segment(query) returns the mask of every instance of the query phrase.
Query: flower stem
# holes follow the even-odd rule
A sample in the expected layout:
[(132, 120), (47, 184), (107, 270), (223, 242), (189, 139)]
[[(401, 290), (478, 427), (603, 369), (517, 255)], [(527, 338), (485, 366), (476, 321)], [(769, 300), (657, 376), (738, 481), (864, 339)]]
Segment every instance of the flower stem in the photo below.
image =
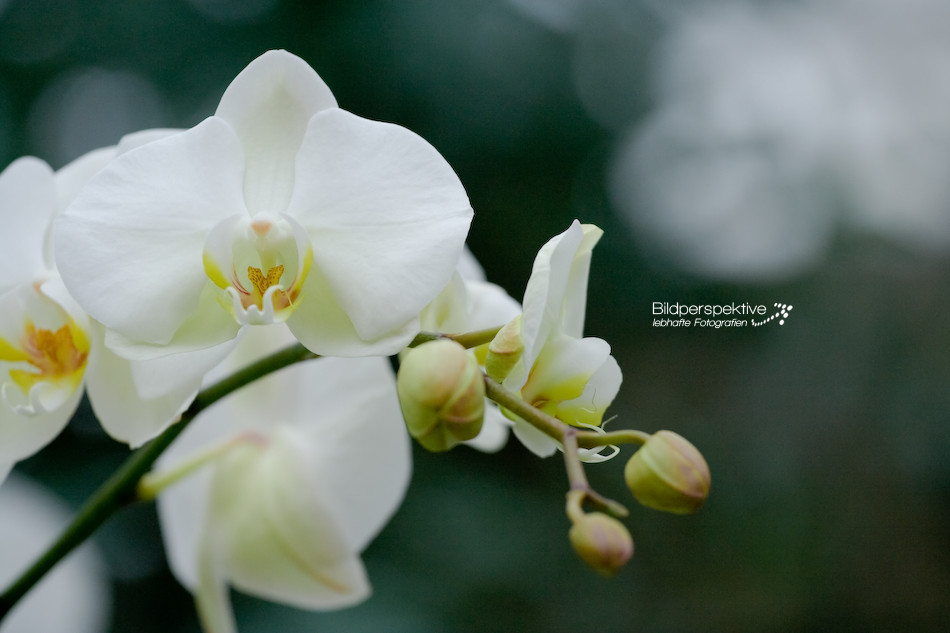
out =
[(0, 595), (0, 622), (21, 598), (61, 560), (96, 531), (115, 512), (137, 500), (136, 489), (138, 482), (150, 469), (154, 462), (195, 417), (223, 397), (267, 374), (301, 361), (318, 357), (298, 343), (257, 361), (200, 391), (178, 421), (153, 440), (133, 453), (123, 464), (81, 507), (72, 523), (65, 529), (58, 540)]
[(502, 326), (501, 326), (463, 333), (451, 334), (427, 332), (420, 332), (410, 343), (407, 347), (416, 347), (424, 343), (440, 339), (447, 338), (457, 342), (467, 349), (480, 346), (491, 342)]
[(569, 497), (569, 509), (585, 499), (618, 517), (628, 516), (628, 510), (621, 504), (597, 493), (588, 483), (578, 451), (579, 447), (589, 448), (619, 443), (633, 443), (642, 444), (649, 435), (639, 431), (627, 430), (604, 434), (580, 430), (549, 415), (524, 401), (517, 395), (487, 376), (484, 377), (487, 397), (559, 442), (563, 451), (570, 490)]

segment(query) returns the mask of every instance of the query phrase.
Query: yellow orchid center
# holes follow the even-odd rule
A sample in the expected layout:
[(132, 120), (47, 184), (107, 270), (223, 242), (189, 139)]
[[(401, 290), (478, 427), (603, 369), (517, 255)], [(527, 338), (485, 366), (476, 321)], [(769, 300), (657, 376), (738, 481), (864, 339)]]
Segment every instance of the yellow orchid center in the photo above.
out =
[(10, 378), (25, 394), (38, 382), (67, 380), (77, 385), (81, 379), (89, 353), (89, 342), (84, 333), (72, 322), (64, 325), (55, 330), (38, 328), (31, 322), (27, 320), (20, 347), (16, 348), (4, 342), (0, 343), (4, 353), (0, 354), (0, 360), (17, 361), (24, 361), (31, 366), (33, 370), (14, 368), (9, 370)]
[(259, 216), (251, 217), (234, 216), (222, 222), (211, 231), (205, 245), (203, 262), (206, 274), (213, 284), (224, 291), (223, 301), (239, 323), (266, 324), (285, 320), (297, 305), (312, 259), (312, 249), (307, 232), (288, 217)]

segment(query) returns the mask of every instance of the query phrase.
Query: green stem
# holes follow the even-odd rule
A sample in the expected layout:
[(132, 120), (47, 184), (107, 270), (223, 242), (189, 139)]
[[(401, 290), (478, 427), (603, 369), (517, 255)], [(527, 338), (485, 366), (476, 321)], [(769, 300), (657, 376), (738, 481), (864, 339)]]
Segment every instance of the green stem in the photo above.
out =
[(565, 432), (572, 427), (541, 411), (523, 400), (517, 395), (489, 377), (484, 376), (486, 396), (501, 406), (515, 414), (559, 442), (563, 443)]
[(491, 342), (502, 326), (464, 333), (451, 334), (428, 332), (420, 332), (407, 347), (416, 347), (426, 342), (447, 338), (456, 341), (464, 347), (468, 349), (480, 346)]
[(154, 462), (195, 417), (218, 400), (257, 379), (265, 375), (298, 362), (316, 358), (314, 354), (298, 343), (268, 356), (202, 390), (177, 422), (156, 438), (132, 454), (123, 464), (81, 507), (72, 523), (67, 527), (58, 540), (0, 595), (0, 622), (21, 598), (61, 560), (96, 531), (112, 514), (137, 500), (136, 487), (139, 481), (150, 469)]
[(651, 436), (641, 431), (628, 429), (606, 433), (579, 430), (547, 414), (526, 402), (517, 395), (485, 375), (486, 396), (537, 428), (563, 445), (566, 433), (570, 431), (576, 438), (576, 446), (582, 448), (593, 448), (621, 444), (633, 444), (642, 445)]
[(644, 432), (630, 429), (619, 430), (602, 434), (591, 432), (582, 432), (578, 434), (578, 446), (585, 448), (623, 444), (633, 444), (642, 445), (649, 439), (650, 435)]
[[(632, 442), (642, 444), (647, 435), (638, 431), (620, 431), (605, 435), (589, 431), (582, 431), (551, 416), (524, 401), (516, 394), (510, 391), (486, 375), (484, 378), (487, 397), (559, 442), (563, 450), (566, 468), (571, 492), (581, 494), (569, 494), (569, 502), (575, 504), (585, 499), (618, 517), (625, 517), (629, 512), (622, 504), (601, 495), (591, 488), (586, 477), (578, 452), (579, 447), (595, 447), (617, 443)], [(609, 436), (612, 441), (603, 442), (599, 440)]]

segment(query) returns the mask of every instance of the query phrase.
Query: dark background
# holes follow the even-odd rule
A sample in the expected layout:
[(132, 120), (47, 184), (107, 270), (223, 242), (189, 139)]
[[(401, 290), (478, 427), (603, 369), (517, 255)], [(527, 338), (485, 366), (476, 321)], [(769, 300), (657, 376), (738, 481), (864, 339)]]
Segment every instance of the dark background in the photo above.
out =
[[(599, 225), (607, 232), (593, 256), (586, 333), (607, 339), (624, 373), (624, 385), (611, 410), (616, 427), (677, 430), (703, 450), (713, 473), (713, 492), (704, 511), (684, 519), (636, 507), (622, 484), (623, 457), (587, 470), (598, 491), (629, 503), (636, 556), (614, 579), (603, 579), (584, 567), (569, 548), (563, 505), (566, 482), (560, 459), (537, 460), (513, 440), (500, 454), (486, 455), (464, 448), (439, 456), (416, 450), (413, 482), (401, 510), (364, 556), (375, 591), (370, 601), (346, 611), (311, 614), (234, 594), (240, 630), (436, 632), (497, 631), (944, 631), (950, 614), (950, 353), (950, 265), (943, 251), (907, 248), (879, 234), (837, 229), (819, 258), (787, 274), (738, 280), (685, 269), (656, 253), (619, 213), (607, 179), (620, 146), (659, 106), (660, 58), (670, 25), (649, 3), (594, 3), (487, 0), (350, 2), (130, 0), (124, 1), (0, 0), (0, 164), (33, 153), (56, 167), (141, 127), (190, 127), (212, 113), (224, 88), (245, 65), (268, 48), (284, 48), (306, 59), (327, 82), (342, 107), (362, 116), (402, 124), (429, 140), (457, 170), (476, 211), (469, 243), (492, 279), (520, 298), (537, 248), (576, 218)], [(95, 538), (114, 579), (113, 633), (193, 632), (199, 629), (190, 598), (166, 568), (153, 505), (142, 505), (113, 518)], [(84, 410), (56, 443), (18, 467), (77, 506), (128, 454), (107, 438)], [(794, 304), (787, 324), (730, 330), (653, 328), (653, 302)], [(832, 193), (823, 213), (841, 213)]]

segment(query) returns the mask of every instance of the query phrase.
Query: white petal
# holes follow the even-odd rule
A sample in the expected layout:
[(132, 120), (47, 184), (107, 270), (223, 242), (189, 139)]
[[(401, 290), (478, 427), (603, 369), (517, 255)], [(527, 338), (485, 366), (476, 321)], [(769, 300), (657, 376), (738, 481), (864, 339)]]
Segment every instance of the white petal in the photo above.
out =
[(57, 170), (55, 174), (55, 180), (59, 203), (57, 209), (62, 210), (74, 199), (84, 185), (116, 155), (116, 147), (105, 147), (88, 152)]
[(559, 405), (557, 417), (569, 423), (589, 424), (596, 426), (600, 425), (605, 411), (613, 401), (619, 391), (622, 380), (622, 373), (616, 361), (612, 356), (608, 356), (586, 384), (583, 393), (576, 399), (563, 402)]
[(454, 171), (430, 144), (402, 127), (360, 118), (336, 108), (318, 113), (311, 120), (297, 159), (297, 181), (288, 214), (295, 216), (312, 235), (315, 267), (321, 269), (339, 302), (361, 338), (371, 341), (412, 320), (448, 283), (459, 259), (472, 215), (467, 196)]
[(602, 230), (592, 224), (581, 225), (583, 230), (583, 238), (575, 253), (562, 304), (560, 308), (561, 322), (561, 331), (569, 336), (579, 338), (583, 336), (586, 309), (587, 291), (589, 272), (592, 250), (603, 234)]
[[(340, 305), (338, 299), (318, 268), (313, 266), (304, 284), (299, 305), (285, 323), (297, 339), (312, 352), (325, 356), (362, 356), (394, 354), (406, 347), (420, 330), (419, 318), (413, 315), (404, 323), (395, 324), (391, 330), (383, 332), (375, 338), (365, 339), (360, 336), (347, 314)], [(387, 310), (381, 306), (379, 310)]]
[[(530, 377), (521, 390), (525, 400), (532, 403), (539, 401), (556, 403), (571, 400), (580, 397), (592, 376), (606, 361), (610, 353), (610, 346), (604, 340), (592, 337), (577, 339), (557, 334), (549, 340), (539, 355), (530, 373)], [(561, 419), (565, 422), (574, 423), (573, 419)]]
[(285, 51), (276, 50), (265, 53), (250, 63), (233, 81), (225, 92), (215, 115), (229, 122), (240, 138), (246, 161), (244, 192), (247, 207), (252, 215), (260, 212), (279, 213), (286, 209), (294, 187), (294, 162), (309, 119), (317, 112), (337, 105), (328, 87), (305, 61)]
[(423, 310), (420, 314), (420, 326), (423, 331), (442, 333), (461, 333), (467, 331), (469, 300), (466, 284), (461, 274), (456, 272), (449, 283)]
[[(20, 415), (13, 409), (21, 398), (21, 406), (29, 406), (26, 398), (20, 390), (11, 384), (4, 384), (3, 389), (3, 401), (0, 405), (0, 462), (15, 462), (34, 454), (55, 438), (67, 424), (75, 411), (81, 399), (83, 392), (81, 388), (55, 394), (59, 407), (51, 411), (40, 411), (33, 415)], [(35, 386), (40, 387), (41, 383)]]
[(147, 399), (138, 392), (133, 376), (132, 362), (117, 356), (101, 344), (104, 336), (101, 325), (97, 324), (93, 351), (86, 372), (86, 388), (94, 413), (107, 433), (116, 440), (129, 444), (131, 448), (136, 448), (164, 431), (190, 403), (197, 393), (201, 378), (197, 378), (192, 384), (184, 384), (160, 396)]
[(48, 269), (43, 259), (44, 243), (47, 227), (56, 209), (56, 188), (52, 171), (46, 163), (33, 157), (24, 157), (13, 162), (0, 175), (0, 221), (3, 227), (0, 231), (0, 270), (4, 271), (0, 279), (0, 294), (17, 284), (31, 282), (35, 276)]
[(155, 344), (167, 344), (184, 321), (193, 313), (207, 280), (200, 260), (206, 233), (217, 221), (244, 209), (241, 188), (243, 158), (238, 140), (226, 123), (212, 117), (190, 130), (158, 140), (121, 155), (99, 172), (54, 224), (57, 265), (71, 294), (92, 317), (129, 338)]
[(204, 374), (224, 356), (233, 345), (233, 339), (237, 336), (241, 328), (217, 300), (214, 287), (207, 281), (193, 310), (168, 342), (161, 344), (151, 344), (130, 339), (113, 330), (106, 330), (105, 345), (118, 355), (131, 360), (148, 360), (181, 354), (198, 354), (194, 358), (203, 358), (200, 364), (191, 369), (191, 373)]
[(475, 331), (503, 325), (507, 323), (521, 312), (521, 305), (515, 300), (501, 287), (488, 282), (468, 281), (466, 287), (469, 297), (469, 313), (466, 328), (470, 331)]
[(209, 633), (237, 633), (237, 629), (230, 598), (225, 569), (227, 562), (223, 544), (212, 523), (202, 527), (200, 547), (197, 552), (198, 583), (194, 590), (196, 606), (203, 630)]
[(493, 402), (486, 402), (486, 405), (482, 429), (476, 438), (464, 442), (469, 446), (483, 452), (497, 452), (506, 445), (509, 434), (509, 430), (512, 425), (511, 421), (502, 414)]
[(122, 154), (153, 141), (161, 139), (184, 131), (178, 128), (153, 128), (130, 133), (123, 136), (116, 147), (116, 154)]
[(540, 457), (548, 457), (554, 454), (557, 450), (557, 443), (549, 436), (540, 431), (520, 418), (515, 418), (513, 425), (513, 430), (514, 434), (523, 445), (536, 455)]
[[(531, 368), (547, 339), (560, 322), (560, 313), (565, 297), (574, 255), (583, 238), (583, 230), (576, 219), (567, 230), (547, 242), (538, 252), (526, 288), (523, 301), (522, 334), (525, 349), (522, 358), (526, 369)], [(514, 373), (508, 379), (522, 381), (527, 378), (526, 373), (516, 377)]]
[(469, 281), (485, 281), (486, 277), (484, 269), (466, 244), (457, 266), (457, 270), (464, 280)]
[(410, 479), (411, 469), (411, 446), (399, 408), (393, 373), (387, 361), (380, 358), (362, 359), (323, 359), (307, 364), (301, 378), (306, 385), (321, 385), (321, 392), (310, 399), (308, 410), (320, 413), (309, 417), (307, 431), (311, 437), (312, 463), (316, 478), (326, 481), (331, 495), (325, 502), (334, 509), (343, 533), (353, 551), (361, 551), (386, 523), (401, 503)]

